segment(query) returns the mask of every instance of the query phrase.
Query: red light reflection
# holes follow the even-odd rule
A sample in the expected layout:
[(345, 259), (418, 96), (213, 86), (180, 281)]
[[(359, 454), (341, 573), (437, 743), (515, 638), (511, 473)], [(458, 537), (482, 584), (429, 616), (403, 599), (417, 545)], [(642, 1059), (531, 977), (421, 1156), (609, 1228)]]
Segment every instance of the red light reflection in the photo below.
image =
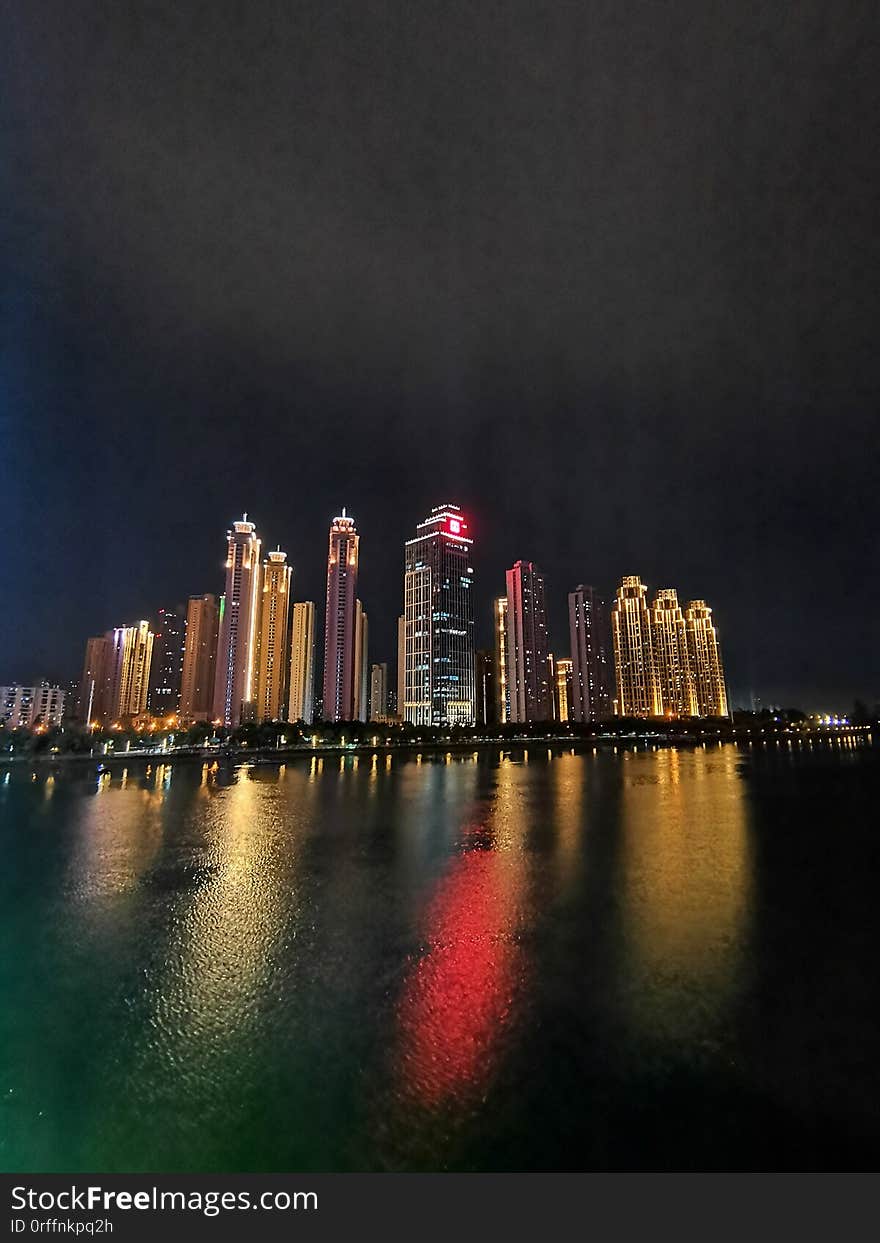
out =
[(423, 1105), (436, 1106), (462, 1095), (477, 1093), (490, 1076), (515, 1000), (518, 949), (512, 925), (516, 907), (507, 860), (494, 851), (475, 850), (460, 856), (439, 886), (427, 913), (428, 953), (419, 960), (407, 982), (399, 1006), (403, 1088)]

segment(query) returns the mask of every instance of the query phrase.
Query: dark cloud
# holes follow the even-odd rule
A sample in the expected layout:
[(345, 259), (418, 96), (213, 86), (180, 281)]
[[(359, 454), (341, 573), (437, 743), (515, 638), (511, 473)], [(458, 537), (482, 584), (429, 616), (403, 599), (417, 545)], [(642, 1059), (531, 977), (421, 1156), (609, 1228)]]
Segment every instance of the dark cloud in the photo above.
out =
[(346, 503), (362, 527), (363, 597), (372, 619), (373, 657), (393, 659), (404, 538), (433, 503), (456, 498), (473, 513), (485, 641), (489, 601), (515, 557), (535, 558), (549, 574), (556, 648), (565, 649), (564, 592), (583, 579), (611, 588), (623, 572), (709, 599), (720, 618), (734, 692), (815, 704), (880, 693), (873, 620), (878, 606), (874, 510), (877, 395), (877, 58), (870, 5), (807, 2), (794, 7), (708, 3), (376, 3), (63, 5), (34, 1), (10, 18), (4, 55), (7, 247), (3, 286), (3, 493), (17, 533), (4, 554), (0, 678), (75, 673), (85, 634), (219, 585), (225, 526), (243, 508), (294, 560), (297, 596), (321, 599), (327, 519)]

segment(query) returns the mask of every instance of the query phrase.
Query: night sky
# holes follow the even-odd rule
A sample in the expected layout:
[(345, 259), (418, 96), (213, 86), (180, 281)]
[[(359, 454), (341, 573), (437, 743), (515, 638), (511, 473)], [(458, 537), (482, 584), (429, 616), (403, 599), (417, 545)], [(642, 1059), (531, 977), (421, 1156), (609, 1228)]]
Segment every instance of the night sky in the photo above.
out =
[(294, 565), (294, 598), (323, 600), (328, 520), (345, 504), (361, 530), (361, 595), (371, 620), (371, 659), (395, 661), (404, 540), (434, 504), (457, 500), (472, 519), (480, 643), (490, 642), (490, 604), (515, 558), (533, 559), (547, 572), (552, 647), (567, 655), (566, 592), (582, 580), (612, 592), (622, 573), (710, 601), (719, 625), (733, 698), (847, 709), (855, 695), (878, 700), (877, 473), (880, 69), (874, 4), (627, 0), (484, 3), (429, 0), (108, 4), (31, 0), (5, 8), (0, 56), (3, 161), (2, 382), (0, 681), (78, 676), (86, 636), (222, 586), (226, 527), (246, 508), (270, 547), (280, 542)]

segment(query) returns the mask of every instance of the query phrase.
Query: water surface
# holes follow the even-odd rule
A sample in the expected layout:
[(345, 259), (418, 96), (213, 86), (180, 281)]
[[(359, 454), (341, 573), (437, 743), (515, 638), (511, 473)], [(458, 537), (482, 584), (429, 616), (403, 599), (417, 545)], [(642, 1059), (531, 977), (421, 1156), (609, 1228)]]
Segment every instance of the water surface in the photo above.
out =
[(878, 1068), (876, 750), (844, 742), (811, 748), (711, 749), (572, 754), (544, 748), (450, 756), (348, 755), (248, 767), (136, 764), (97, 776), (92, 765), (0, 769), (0, 931), (0, 1167), (10, 1170), (654, 1169), (875, 1168), (880, 1150)]

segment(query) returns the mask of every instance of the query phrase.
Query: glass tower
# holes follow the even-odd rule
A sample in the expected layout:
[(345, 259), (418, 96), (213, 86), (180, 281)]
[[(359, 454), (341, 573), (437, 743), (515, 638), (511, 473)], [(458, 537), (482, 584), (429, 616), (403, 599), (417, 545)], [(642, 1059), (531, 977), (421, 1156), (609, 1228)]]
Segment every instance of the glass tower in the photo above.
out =
[(405, 544), (405, 579), (404, 588), (405, 666), (403, 719), (411, 724), (440, 726), (473, 725), (476, 721), (475, 663), (473, 608), (473, 570), (470, 564), (472, 544), (467, 525), (459, 506), (448, 504), (434, 508), (428, 518), (417, 526), (416, 536)]

